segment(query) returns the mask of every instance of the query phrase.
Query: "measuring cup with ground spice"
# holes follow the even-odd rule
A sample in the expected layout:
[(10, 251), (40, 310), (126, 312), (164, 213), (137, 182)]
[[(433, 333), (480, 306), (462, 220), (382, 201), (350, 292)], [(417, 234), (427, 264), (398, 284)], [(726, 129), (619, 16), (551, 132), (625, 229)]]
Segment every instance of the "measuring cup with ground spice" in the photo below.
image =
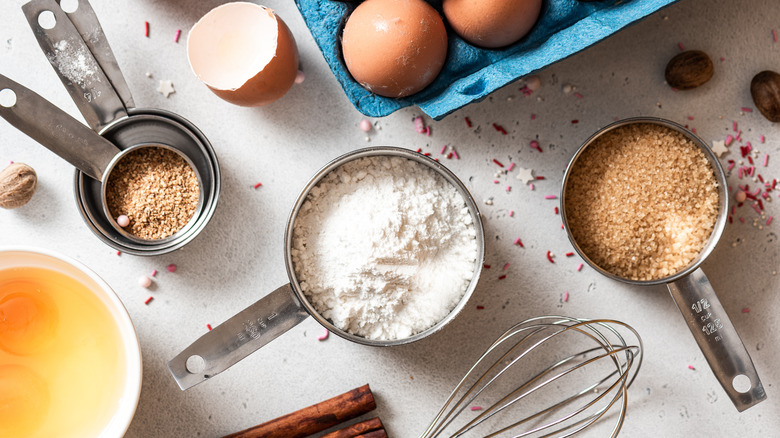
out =
[(742, 411), (766, 399), (766, 394), (750, 357), (709, 282), (699, 266), (713, 250), (724, 229), (728, 212), (725, 174), (712, 150), (697, 137), (681, 126), (663, 119), (644, 117), (618, 121), (600, 130), (585, 142), (569, 163), (563, 180), (561, 214), (569, 239), (583, 259), (597, 271), (615, 280), (636, 285), (666, 285), (715, 375), (738, 410)]

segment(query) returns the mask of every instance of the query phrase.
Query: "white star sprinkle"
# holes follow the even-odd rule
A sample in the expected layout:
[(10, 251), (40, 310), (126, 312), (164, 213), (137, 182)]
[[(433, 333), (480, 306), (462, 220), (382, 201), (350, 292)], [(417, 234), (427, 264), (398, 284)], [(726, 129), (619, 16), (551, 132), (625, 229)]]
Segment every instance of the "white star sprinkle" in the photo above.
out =
[(168, 80), (160, 80), (159, 83), (159, 87), (158, 85), (157, 91), (164, 95), (167, 99), (168, 98), (170, 94), (175, 93), (175, 89), (174, 89), (172, 81)]
[(728, 152), (728, 150), (725, 146), (725, 141), (714, 140), (712, 143), (712, 151), (719, 157), (724, 153)]
[(533, 175), (533, 169), (529, 169), (523, 168), (518, 167), (518, 173), (516, 176), (517, 179), (522, 181), (525, 184), (535, 179)]

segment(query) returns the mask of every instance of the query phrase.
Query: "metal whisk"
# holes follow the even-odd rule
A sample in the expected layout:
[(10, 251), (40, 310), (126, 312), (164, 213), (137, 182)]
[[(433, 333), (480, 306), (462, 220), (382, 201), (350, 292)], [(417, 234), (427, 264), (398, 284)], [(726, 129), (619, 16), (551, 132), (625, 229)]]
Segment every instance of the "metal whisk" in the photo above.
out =
[(606, 319), (587, 320), (560, 316), (544, 316), (526, 320), (510, 328), (493, 343), (463, 377), (421, 438), (472, 436), (477, 437), (568, 437), (582, 431), (603, 417), (613, 418), (615, 422), (610, 437), (617, 436), (623, 424), (627, 407), (627, 392), (641, 365), (643, 346), (638, 333), (625, 323)]

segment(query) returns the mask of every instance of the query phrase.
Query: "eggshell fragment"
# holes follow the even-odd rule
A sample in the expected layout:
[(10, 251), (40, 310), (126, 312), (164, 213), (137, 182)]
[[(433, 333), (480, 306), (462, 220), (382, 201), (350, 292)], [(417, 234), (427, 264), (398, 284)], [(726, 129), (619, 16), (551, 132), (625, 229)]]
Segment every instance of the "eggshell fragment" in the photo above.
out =
[(447, 55), (447, 34), (443, 21), (436, 10), (423, 0), (366, 0), (353, 11), (345, 25), (342, 38), (342, 52), (347, 68), (354, 79), (371, 92), (382, 96), (396, 98), (408, 96), (421, 91), (434, 80), (441, 70)]
[(541, 10), (542, 0), (444, 0), (442, 4), (444, 15), (454, 31), (465, 40), (474, 45), (486, 48), (500, 48), (516, 42), (529, 32), (538, 19)]
[(214, 8), (197, 22), (189, 33), (187, 48), (189, 61), (193, 71), (203, 83), (222, 99), (241, 106), (261, 106), (269, 104), (281, 98), (293, 85), (298, 71), (298, 51), (293, 35), (287, 26), (273, 10), (253, 3), (236, 2), (225, 4)]

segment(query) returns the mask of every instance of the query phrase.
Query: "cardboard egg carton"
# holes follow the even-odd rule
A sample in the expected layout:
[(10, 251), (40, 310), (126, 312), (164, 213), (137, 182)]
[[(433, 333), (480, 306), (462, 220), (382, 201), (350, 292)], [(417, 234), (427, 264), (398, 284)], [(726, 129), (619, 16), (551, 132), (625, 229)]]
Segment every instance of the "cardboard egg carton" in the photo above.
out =
[[(360, 2), (345, 2), (330, 0), (294, 0), (324, 57), (349, 99), (359, 112), (371, 117), (382, 117), (408, 106), (415, 105), (432, 118), (439, 119), (468, 104), (482, 100), (492, 92), (517, 80), (580, 51), (678, 0), (611, 0), (595, 1), (561, 0), (544, 0), (539, 20), (529, 34), (515, 44), (498, 50), (484, 49), (471, 45), (460, 38), (447, 25), (449, 44), (447, 58), (442, 71), (432, 84), (420, 92), (405, 98), (389, 98), (373, 94), (358, 84), (348, 72), (341, 53), (340, 36), (347, 18)], [(441, 0), (428, 1), (441, 14)]]

